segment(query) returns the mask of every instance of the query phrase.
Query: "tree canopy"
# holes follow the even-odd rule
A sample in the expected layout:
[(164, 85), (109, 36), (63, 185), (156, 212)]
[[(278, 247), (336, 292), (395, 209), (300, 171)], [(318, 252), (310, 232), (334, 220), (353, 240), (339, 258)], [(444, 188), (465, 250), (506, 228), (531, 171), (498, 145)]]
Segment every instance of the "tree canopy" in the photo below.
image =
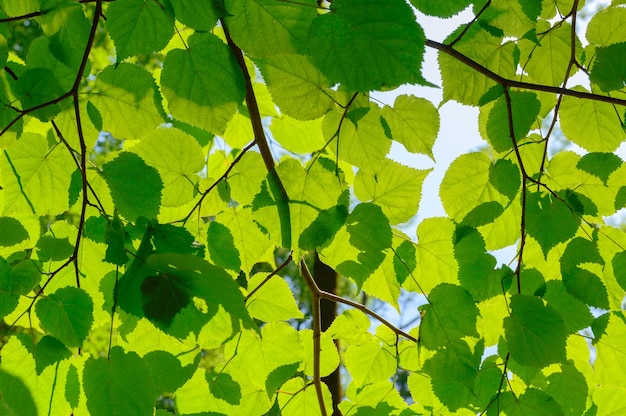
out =
[[(626, 234), (612, 219), (626, 204), (626, 164), (616, 152), (626, 138), (626, 8), (622, 0), (597, 8), (580, 0), (177, 0), (0, 0), (0, 415), (168, 415), (422, 415), (609, 415), (626, 413), (626, 317), (622, 309), (626, 285)], [(456, 147), (460, 138), (439, 136), (440, 119), (439, 110), (451, 100), (477, 109), (483, 148), (460, 155), (447, 169), (437, 195), (423, 194), (422, 187), (433, 166), (435, 140)], [(465, 10), (472, 16), (442, 42), (427, 38), (417, 16), (452, 17)], [(442, 103), (401, 92), (393, 103), (383, 104), (371, 92), (392, 91), (408, 84), (443, 89)], [(321, 290), (311, 269), (313, 256), (336, 271), (344, 291)], [(363, 301), (364, 296), (420, 318), (406, 328), (397, 325)], [(423, 199), (440, 199), (446, 216), (418, 219), (416, 232), (409, 227)], [(346, 391), (338, 402), (322, 378), (341, 367)], [(423, 76), (424, 53), (436, 49), (442, 82)], [(321, 329), (321, 299), (342, 305), (330, 328)], [(424, 167), (410, 167), (389, 155), (392, 145), (408, 155), (424, 155)], [(419, 310), (405, 311), (399, 298), (420, 295), (426, 300)], [(507, 248), (515, 254), (504, 261), (495, 252)]]

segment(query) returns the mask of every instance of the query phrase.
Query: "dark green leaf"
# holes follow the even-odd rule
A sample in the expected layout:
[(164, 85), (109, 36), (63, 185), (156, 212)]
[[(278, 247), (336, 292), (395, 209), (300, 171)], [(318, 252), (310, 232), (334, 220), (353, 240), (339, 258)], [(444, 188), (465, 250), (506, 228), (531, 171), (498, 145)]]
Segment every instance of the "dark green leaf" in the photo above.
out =
[(504, 212), (504, 209), (500, 203), (495, 201), (489, 201), (480, 204), (471, 210), (463, 219), (459, 225), (471, 227), (480, 227), (480, 226), (492, 223)]
[(208, 246), (207, 247), (212, 260), (217, 266), (235, 271), (239, 271), (241, 267), (241, 261), (239, 256), (239, 252), (235, 246), (234, 239), (231, 232), (227, 227), (216, 221), (212, 221), (209, 225), (207, 239)]
[(593, 317), (587, 305), (581, 301), (569, 294), (561, 281), (555, 280), (551, 280), (546, 283), (546, 292), (544, 298), (550, 306), (560, 313), (564, 320), (568, 333), (574, 333), (591, 325)]
[(490, 183), (502, 194), (506, 196), (511, 200), (516, 196), (520, 188), (521, 182), (521, 177), (519, 168), (514, 163), (507, 159), (499, 159), (490, 167), (489, 178)]
[(40, 299), (35, 306), (35, 311), (42, 325), (50, 334), (69, 347), (80, 347), (90, 331), (93, 321), (93, 302), (91, 298), (84, 289), (68, 286), (59, 289), (53, 293)]
[(172, 354), (165, 351), (155, 350), (148, 353), (143, 357), (143, 361), (146, 366), (150, 377), (155, 387), (156, 393), (170, 393), (175, 391), (182, 386), (194, 371), (193, 364), (187, 367), (183, 367), (180, 360)]
[(323, 247), (328, 244), (345, 223), (348, 215), (346, 206), (342, 205), (337, 205), (330, 208), (320, 211), (318, 215), (308, 227), (303, 230), (300, 236), (298, 244), (303, 250), (309, 250)]
[(565, 358), (565, 346), (567, 335), (565, 324), (560, 314), (549, 305), (545, 305), (540, 298), (529, 295), (516, 294), (512, 296), (510, 301), (511, 315), (504, 319), (504, 327), (506, 342), (512, 358), (521, 365), (541, 368), (549, 364), (563, 362)]
[(597, 47), (596, 52), (595, 60), (591, 70), (590, 77), (591, 81), (598, 85), (602, 91), (607, 92), (624, 88), (626, 77), (626, 42), (619, 43), (604, 47)]
[(581, 157), (577, 165), (578, 168), (590, 174), (600, 178), (606, 186), (607, 182), (612, 173), (618, 169), (623, 163), (622, 159), (614, 153), (605, 153), (596, 152), (592, 153), (589, 153)]
[[(529, 92), (520, 92), (512, 91), (510, 94), (510, 105), (512, 114), (513, 132), (516, 141), (519, 141), (527, 135), (531, 127), (535, 122), (540, 110), (541, 104), (535, 93)], [(496, 152), (500, 153), (508, 151), (513, 148), (513, 141), (511, 137), (511, 131), (509, 123), (509, 108), (507, 104), (507, 97), (503, 95), (496, 102), (489, 114), (486, 129), (488, 138), (491, 145)]]
[(71, 256), (74, 251), (74, 247), (68, 238), (57, 238), (50, 235), (43, 235), (38, 241), (36, 246), (37, 250), (37, 255), (40, 261), (44, 262), (65, 260)]
[(201, 31), (210, 31), (216, 24), (218, 19), (227, 15), (222, 2), (215, 0), (210, 0), (207, 2), (199, 3), (194, 0), (171, 0), (173, 6), (176, 14), (176, 19), (184, 24)]
[(85, 364), (83, 374), (84, 393), (87, 399), (87, 408), (91, 416), (109, 416), (152, 415), (154, 410), (154, 403), (157, 396), (152, 380), (144, 362), (136, 353), (132, 352), (125, 353), (121, 347), (113, 347), (108, 358), (89, 358)]
[(61, 111), (61, 106), (54, 104), (45, 105), (60, 97), (65, 93), (54, 73), (50, 70), (46, 68), (36, 68), (26, 70), (20, 77), (16, 85), (17, 93), (24, 110), (44, 105), (41, 109), (36, 111), (34, 114), (43, 121), (47, 121)]
[(612, 260), (612, 265), (614, 274), (617, 281), (624, 290), (626, 290), (626, 251), (620, 251), (622, 252), (617, 252), (614, 256)]
[(417, 265), (416, 257), (417, 251), (414, 244), (408, 241), (403, 241), (395, 250), (393, 261), (393, 265), (398, 283), (402, 285), (404, 282), (410, 275)]
[(427, 15), (445, 18), (451, 17), (463, 10), (474, 2), (471, 0), (450, 0), (446, 1), (432, 0), (411, 0), (411, 4), (417, 8), (418, 10)]
[(462, 287), (447, 283), (443, 283), (435, 287), (428, 296), (428, 304), (425, 309), (420, 327), (420, 338), (423, 345), (427, 348), (433, 350), (441, 348), (467, 337), (478, 337), (477, 326), (477, 319), (479, 315), (479, 311), (470, 293)]
[(80, 396), (80, 382), (77, 369), (73, 364), (69, 366), (67, 375), (65, 389), (65, 397), (68, 403), (73, 410), (78, 407)]
[(450, 342), (445, 348), (438, 350), (436, 354), (425, 362), (423, 368), (424, 372), (430, 376), (433, 390), (439, 399), (453, 412), (462, 407), (466, 407), (473, 398), (473, 392), (475, 380), (478, 374), (478, 368), (480, 364), (480, 356), (481, 350), (477, 348), (478, 355), (470, 350), (469, 346), (465, 342), (458, 340)]
[(349, 89), (359, 91), (379, 90), (383, 88), (396, 87), (405, 83), (427, 84), (421, 74), (421, 65), (423, 58), (425, 38), (422, 28), (416, 23), (412, 9), (402, 0), (337, 0), (332, 2), (330, 13), (320, 15), (313, 21), (309, 32), (312, 56), (320, 69), (333, 82), (340, 83)]
[(118, 63), (130, 56), (157, 52), (164, 48), (174, 33), (173, 21), (167, 15), (164, 9), (156, 2), (140, 0), (118, 0), (112, 2), (107, 11), (107, 29), (116, 47)]
[(580, 224), (580, 218), (575, 215), (563, 202), (549, 195), (542, 196), (539, 192), (528, 193), (526, 207), (526, 227), (527, 231), (539, 244), (545, 257), (556, 244), (566, 241), (574, 236)]
[[(163, 184), (157, 170), (147, 165), (140, 157), (133, 153), (125, 152), (103, 166), (103, 175), (109, 187), (115, 206), (121, 215), (130, 221), (135, 221), (139, 217), (156, 218), (160, 209), (161, 195)], [(141, 180), (131, 180), (131, 178), (141, 178)]]
[(40, 375), (45, 368), (49, 366), (57, 363), (72, 356), (72, 352), (61, 342), (52, 336), (46, 335), (36, 344), (34, 353), (35, 357), (37, 375)]
[(104, 261), (120, 266), (125, 265), (128, 261), (128, 257), (125, 250), (125, 232), (124, 227), (116, 211), (114, 217), (110, 222), (107, 222), (105, 233), (105, 242), (107, 245)]
[(14, 218), (8, 217), (0, 217), (0, 230), (2, 230), (2, 233), (0, 233), (0, 247), (9, 247), (17, 244), (29, 238), (29, 234), (20, 221)]
[(9, 276), (8, 286), (13, 293), (21, 295), (24, 294), (28, 294), (36, 285), (40, 283), (41, 277), (41, 272), (40, 267), (37, 262), (29, 259), (25, 259), (16, 264), (13, 265)]
[(228, 373), (207, 373), (207, 379), (211, 393), (217, 398), (233, 405), (238, 405), (241, 401), (242, 396), (241, 387)]
[(493, 272), (496, 265), (496, 259), (491, 255), (487, 253), (484, 241), (481, 235), (475, 228), (464, 226), (458, 226), (455, 232), (454, 239), (454, 257), (458, 263), (458, 277), (459, 281), (465, 289), (469, 291), (476, 300), (484, 300), (502, 293), (501, 273)]
[[(383, 213), (380, 207), (371, 203), (361, 203), (355, 207), (353, 211), (348, 215), (346, 222), (351, 244), (359, 250), (358, 262), (351, 260), (347, 260), (341, 263), (337, 267), (337, 271), (345, 276), (353, 278), (358, 284), (362, 284), (369, 275), (383, 262), (385, 255), (383, 251), (391, 246), (392, 238), (392, 233), (387, 219)], [(376, 234), (370, 233), (373, 229), (377, 230)]]
[(564, 286), (571, 295), (584, 302), (588, 305), (604, 309), (609, 309), (609, 302), (607, 289), (599, 276), (586, 269), (579, 267), (580, 264), (595, 263), (603, 266), (604, 261), (600, 255), (596, 244), (592, 241), (579, 237), (577, 237), (568, 244), (561, 258), (561, 272)]
[(6, 372), (0, 368), (0, 409), (3, 409), (3, 414), (14, 416), (32, 416), (38, 414), (36, 405), (33, 399), (32, 394), (20, 378), (12, 375)]
[(145, 316), (149, 319), (165, 325), (166, 327), (170, 325), (176, 314), (180, 312), (190, 301), (190, 297), (183, 283), (178, 280), (175, 276), (171, 276), (165, 273), (161, 273), (155, 276), (147, 276), (141, 284), (142, 302), (142, 306)]

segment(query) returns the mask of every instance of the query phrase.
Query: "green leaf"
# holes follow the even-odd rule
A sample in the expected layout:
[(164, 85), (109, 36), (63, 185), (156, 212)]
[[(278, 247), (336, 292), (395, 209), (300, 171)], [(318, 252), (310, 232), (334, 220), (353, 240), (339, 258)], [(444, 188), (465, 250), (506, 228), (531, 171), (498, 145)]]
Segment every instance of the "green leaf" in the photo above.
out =
[(424, 311), (420, 328), (420, 340), (425, 347), (431, 350), (439, 349), (467, 337), (478, 337), (477, 322), (479, 311), (470, 293), (462, 287), (447, 283), (442, 283), (434, 288), (427, 297), (429, 302)]
[(0, 406), (3, 410), (3, 414), (15, 416), (30, 416), (38, 414), (37, 408), (33, 399), (32, 394), (24, 383), (20, 378), (10, 374), (0, 368)]
[(531, 192), (527, 194), (526, 213), (526, 229), (529, 235), (533, 237), (539, 244), (542, 250), (543, 254), (547, 257), (549, 251), (558, 244), (566, 241), (574, 236), (580, 224), (580, 218), (570, 211), (563, 201), (555, 198), (551, 195), (542, 196), (539, 192)]
[(197, 183), (199, 178), (197, 174), (205, 167), (203, 152), (196, 139), (181, 131), (173, 128), (160, 129), (142, 140), (140, 144), (132, 148), (132, 152), (137, 154), (149, 165), (157, 169), (163, 182), (162, 207), (178, 207), (190, 202), (198, 192)]
[[(120, 154), (113, 160), (104, 164), (102, 173), (111, 193), (115, 206), (121, 215), (129, 221), (135, 221), (139, 217), (156, 218), (160, 210), (161, 198), (163, 183), (157, 170), (147, 165), (140, 157), (133, 153), (125, 152)], [(141, 178), (141, 181), (128, 180), (130, 178)]]
[(625, 68), (626, 64), (626, 43), (619, 43), (610, 46), (597, 48), (595, 58), (590, 75), (590, 80), (594, 83), (599, 86), (602, 91), (607, 92), (621, 89), (625, 86), (626, 72)]
[(25, 259), (14, 265), (12, 267), (6, 283), (8, 283), (8, 289), (13, 293), (22, 295), (23, 294), (28, 294), (36, 285), (40, 283), (41, 277), (41, 272), (39, 263), (29, 259)]
[(623, 163), (622, 159), (614, 153), (588, 153), (580, 158), (576, 166), (580, 169), (590, 174), (600, 178), (606, 186), (607, 182), (612, 173), (621, 167)]
[(586, 34), (586, 38), (591, 43), (600, 46), (607, 46), (621, 42), (626, 38), (626, 10), (622, 7), (608, 7), (600, 10), (592, 16), (587, 27)]
[(37, 134), (31, 133), (24, 133), (17, 142), (4, 149), (0, 158), (0, 170), (3, 179), (4, 209), (3, 214), (20, 213), (30, 213), (40, 215), (59, 215), (69, 208), (69, 194), (68, 185), (76, 168), (74, 160), (65, 147), (56, 143), (50, 147), (45, 138)]
[(380, 207), (391, 224), (396, 224), (406, 222), (418, 212), (423, 183), (426, 177), (432, 170), (419, 170), (408, 167), (389, 159), (385, 159), (376, 169), (369, 170), (361, 169), (355, 178), (354, 191), (356, 196), (362, 201), (370, 201)]
[(111, 350), (108, 358), (89, 358), (85, 363), (83, 374), (84, 393), (87, 398), (87, 408), (92, 416), (112, 416), (151, 415), (154, 410), (154, 402), (157, 396), (152, 380), (143, 360), (135, 352), (126, 352), (120, 347), (115, 346)]
[(390, 0), (373, 2), (369, 0), (341, 0), (332, 2), (330, 12), (316, 17), (310, 27), (309, 38), (313, 59), (320, 69), (332, 82), (340, 83), (350, 90), (363, 92), (385, 88), (393, 88), (405, 83), (427, 84), (421, 74), (421, 65), (423, 58), (425, 38), (422, 28), (416, 23), (412, 10), (403, 0)]
[(226, 13), (224, 6), (221, 2), (214, 0), (210, 0), (206, 3), (199, 4), (193, 0), (171, 0), (172, 5), (176, 14), (176, 19), (188, 26), (200, 31), (210, 31), (216, 24), (218, 19), (224, 17)]
[(241, 386), (227, 373), (217, 373), (213, 374), (207, 373), (207, 379), (211, 393), (218, 399), (222, 400), (230, 404), (235, 405), (240, 404), (242, 395), (241, 392)]
[(164, 325), (167, 327), (170, 326), (174, 318), (182, 309), (188, 305), (191, 299), (183, 281), (176, 276), (171, 276), (166, 273), (160, 273), (155, 276), (147, 276), (141, 284), (142, 306), (146, 318)]
[(298, 120), (312, 120), (321, 117), (331, 109), (334, 103), (330, 90), (331, 84), (310, 60), (307, 56), (294, 54), (280, 54), (268, 58), (256, 59), (255, 62), (259, 67), (273, 100), (283, 113)]
[[(358, 258), (358, 262), (353, 260), (347, 260), (339, 264), (336, 269), (340, 273), (355, 280), (359, 285), (363, 283), (368, 276), (381, 264), (385, 257), (384, 250), (391, 246), (392, 238), (392, 234), (389, 222), (379, 206), (369, 203), (361, 203), (349, 214), (346, 221), (350, 244), (359, 250)], [(379, 230), (375, 235), (369, 231), (373, 229)]]
[(617, 281), (622, 288), (626, 290), (626, 251), (622, 251), (615, 253), (615, 254), (612, 260), (612, 265), (615, 277)]
[(342, 204), (320, 211), (318, 216), (304, 229), (300, 235), (298, 242), (299, 247), (304, 250), (316, 249), (325, 246), (335, 235), (341, 228), (345, 224), (348, 214), (346, 206)]
[(12, 312), (18, 305), (20, 297), (20, 293), (16, 293), (15, 286), (15, 282), (12, 281), (11, 276), (11, 267), (4, 258), (0, 257), (0, 316), (2, 318)]
[[(510, 91), (510, 101), (514, 135), (516, 142), (524, 138), (528, 133), (532, 126), (535, 122), (540, 110), (541, 104), (535, 93)], [(500, 153), (508, 151), (513, 148), (513, 142), (511, 136), (511, 130), (509, 124), (509, 111), (506, 96), (499, 97), (491, 109), (487, 123), (486, 130), (489, 142), (496, 152)]]
[(562, 366), (562, 371), (550, 374), (546, 379), (549, 383), (545, 390), (546, 394), (555, 399), (563, 410), (563, 414), (573, 416), (583, 414), (586, 407), (586, 398), (589, 392), (589, 388), (585, 376), (573, 365), (569, 363)]
[[(326, 141), (323, 136), (322, 131), (322, 119), (303, 121), (285, 116), (273, 118), (270, 128), (274, 139), (280, 143), (286, 150), (298, 153), (308, 153), (315, 152), (325, 147)], [(298, 104), (295, 108), (304, 108)]]
[(246, 301), (247, 309), (252, 317), (266, 322), (281, 321), (286, 321), (292, 319), (300, 319), (304, 317), (303, 313), (299, 309), (292, 292), (286, 280), (279, 276), (275, 276), (266, 281), (267, 273), (256, 273), (248, 282), (248, 292), (252, 294)]
[(68, 286), (60, 288), (53, 293), (39, 300), (35, 306), (35, 311), (42, 325), (50, 334), (69, 347), (80, 347), (87, 336), (93, 323), (93, 311), (94, 305), (92, 299), (86, 291), (82, 289)]
[(433, 104), (426, 99), (409, 95), (401, 95), (396, 98), (393, 107), (386, 105), (382, 111), (382, 115), (389, 126), (392, 138), (403, 145), (409, 152), (425, 154), (434, 160), (432, 149), (438, 134), (440, 124), (439, 113)]
[(451, 17), (459, 13), (474, 2), (471, 0), (456, 0), (441, 2), (443, 1), (431, 0), (411, 0), (411, 4), (424, 14), (434, 16), (445, 18)]
[[(591, 100), (583, 100), (573, 97), (565, 96), (562, 101), (560, 111), (560, 121), (563, 132), (567, 138), (589, 152), (614, 152), (626, 138), (626, 134), (617, 115), (613, 106), (609, 104)], [(574, 87), (578, 91), (587, 91), (581, 87)]]
[(116, 211), (113, 219), (109, 222), (106, 223), (105, 234), (105, 242), (107, 245), (104, 261), (120, 266), (125, 265), (128, 261), (128, 257), (125, 250), (125, 232), (124, 227)]
[(151, 74), (141, 67), (127, 63), (121, 63), (114, 66), (108, 66), (96, 76), (96, 90), (91, 97), (91, 101), (99, 112), (102, 119), (102, 127), (105, 131), (109, 131), (114, 137), (121, 139), (139, 139), (152, 131), (163, 122), (159, 109), (161, 105), (155, 81)]
[(217, 266), (235, 271), (239, 271), (241, 266), (241, 260), (232, 235), (230, 230), (227, 227), (216, 221), (212, 221), (209, 225), (207, 239), (207, 247), (212, 260)]
[(267, 57), (284, 54), (303, 53), (308, 49), (306, 43), (310, 25), (317, 14), (315, 9), (316, 3), (312, 0), (305, 0), (299, 3), (279, 2), (271, 0), (227, 0), (225, 4), (228, 14), (226, 18), (226, 23), (236, 44), (242, 48), (249, 55), (255, 57)]
[(332, 405), (332, 396), (326, 384), (322, 383), (321, 388), (325, 409), (325, 413), (321, 413), (319, 400), (317, 394), (313, 385), (306, 383), (303, 378), (293, 378), (281, 386), (279, 390), (278, 401), (281, 411), (280, 415), (287, 416), (293, 416), (310, 415), (315, 416), (325, 414), (332, 414), (333, 410)]
[(143, 54), (148, 54), (162, 50), (174, 34), (174, 25), (162, 7), (155, 2), (146, 2), (142, 0), (118, 0), (109, 6), (106, 15), (107, 29), (115, 45), (118, 63), (128, 57)]
[(353, 381), (357, 385), (364, 385), (381, 381), (387, 380), (395, 373), (397, 365), (393, 349), (388, 347), (377, 338), (372, 338), (370, 341), (362, 345), (351, 345), (344, 354), (345, 366)]
[(217, 134), (222, 133), (226, 127), (226, 123), (232, 118), (245, 95), (245, 82), (240, 69), (230, 49), (216, 36), (206, 33), (197, 33), (188, 39), (188, 50), (174, 49), (168, 53), (163, 64), (163, 69), (161, 75), (161, 90), (168, 103), (168, 107), (173, 116), (177, 119)]
[(143, 361), (147, 369), (151, 379), (154, 384), (157, 393), (163, 393), (174, 392), (183, 385), (193, 372), (193, 366), (183, 367), (179, 358), (165, 351), (159, 350), (155, 350), (148, 353), (143, 357)]
[(4, 230), (0, 236), (0, 247), (8, 247), (13, 246), (29, 238), (29, 234), (20, 221), (14, 218), (10, 217), (0, 217), (0, 229)]
[[(489, 203), (496, 202), (503, 206), (507, 205), (510, 199), (492, 184), (490, 174), (492, 163), (490, 157), (483, 153), (466, 153), (454, 160), (446, 172), (440, 186), (439, 192), (445, 212), (454, 220), (460, 222), (464, 220), (466, 216), (483, 203)], [(493, 207), (487, 208), (487, 213), (493, 214)]]
[(465, 290), (469, 292), (475, 300), (480, 301), (488, 299), (502, 293), (502, 288), (501, 275), (494, 270), (496, 264), (496, 260), (492, 255), (487, 253), (484, 240), (480, 234), (475, 228), (464, 226), (457, 226), (454, 236), (454, 257), (458, 264), (458, 280)]
[(588, 265), (592, 263), (600, 265), (604, 265), (604, 261), (600, 255), (596, 243), (580, 237), (577, 237), (569, 242), (560, 260), (563, 283), (568, 292), (573, 296), (589, 305), (603, 309), (609, 309), (609, 301), (606, 287), (599, 276), (589, 270), (579, 267), (582, 264)]
[(604, 332), (595, 343), (596, 351), (595, 372), (593, 376), (593, 381), (601, 385), (605, 384), (623, 387), (626, 387), (626, 369), (623, 364), (626, 359), (626, 348), (624, 348), (623, 340), (626, 335), (626, 326), (623, 315), (619, 312), (607, 315), (608, 321)]
[(563, 411), (556, 400), (541, 390), (534, 388), (529, 388), (517, 398), (512, 392), (505, 392), (500, 397), (500, 404), (499, 409), (508, 415), (517, 416), (521, 416), (530, 414), (540, 416), (563, 416)]
[[(540, 37), (540, 47), (534, 42), (528, 40), (519, 43), (522, 55), (521, 60), (525, 71), (533, 82), (548, 85), (557, 86), (563, 84), (567, 72), (572, 50), (571, 41), (572, 28), (566, 21), (563, 24), (549, 28), (548, 25), (539, 25), (537, 30), (548, 29), (550, 30)], [(582, 48), (580, 42), (576, 37), (576, 47), (579, 52)]]
[(74, 253), (74, 245), (70, 242), (68, 238), (57, 238), (47, 234), (41, 237), (37, 242), (36, 246), (38, 259), (43, 262), (55, 261), (59, 261), (67, 259)]
[(62, 342), (51, 336), (45, 335), (36, 345), (33, 352), (35, 357), (37, 375), (40, 375), (46, 367), (56, 364), (72, 356), (72, 353)]
[(445, 404), (447, 408), (454, 412), (460, 408), (465, 407), (472, 398), (475, 380), (478, 374), (478, 369), (480, 362), (480, 356), (476, 354), (481, 352), (479, 348), (473, 354), (466, 342), (458, 340), (450, 342), (445, 348), (439, 349), (435, 355), (430, 358), (424, 363), (423, 371), (430, 376), (433, 390), (437, 396)]
[(587, 305), (569, 293), (562, 282), (557, 280), (551, 280), (546, 283), (546, 292), (543, 297), (549, 305), (555, 309), (563, 317), (568, 333), (574, 333), (591, 325), (593, 317)]
[(567, 335), (565, 324), (562, 317), (550, 306), (545, 304), (540, 298), (529, 295), (516, 294), (512, 296), (510, 301), (511, 315), (504, 319), (504, 329), (506, 342), (512, 359), (522, 365), (541, 368), (550, 364), (563, 362), (565, 358), (565, 347)]
[(72, 409), (76, 409), (78, 407), (80, 396), (80, 382), (79, 378), (78, 371), (74, 365), (70, 365), (67, 374), (65, 389), (65, 398)]
[(46, 68), (33, 68), (25, 71), (18, 80), (16, 86), (16, 92), (21, 102), (23, 110), (28, 110), (35, 107), (44, 106), (39, 110), (33, 113), (43, 121), (48, 121), (62, 110), (61, 106), (57, 104), (51, 104), (51, 102), (63, 96), (65, 92), (52, 71)]

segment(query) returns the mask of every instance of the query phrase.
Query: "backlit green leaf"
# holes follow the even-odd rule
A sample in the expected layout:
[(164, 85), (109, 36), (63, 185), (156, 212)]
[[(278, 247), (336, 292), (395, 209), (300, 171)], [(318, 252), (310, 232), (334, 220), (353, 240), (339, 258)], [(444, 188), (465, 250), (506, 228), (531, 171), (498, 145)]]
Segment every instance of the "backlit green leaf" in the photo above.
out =
[(622, 42), (626, 35), (626, 10), (622, 7), (612, 7), (601, 10), (591, 18), (587, 27), (586, 36), (587, 40), (592, 43), (599, 46), (608, 46), (617, 43)]
[[(518, 92), (512, 91), (510, 94), (510, 103), (512, 114), (513, 132), (515, 140), (519, 141), (527, 135), (531, 127), (535, 122), (540, 110), (540, 103), (535, 94), (530, 92)], [(489, 142), (496, 152), (500, 153), (505, 152), (513, 148), (513, 140), (509, 123), (509, 108), (505, 96), (500, 96), (491, 110), (487, 124), (486, 129)]]
[(425, 154), (433, 158), (432, 149), (439, 130), (439, 113), (432, 103), (425, 99), (409, 95), (401, 95), (396, 98), (393, 107), (386, 105), (382, 111), (382, 115), (388, 124), (391, 131), (392, 138), (403, 145), (410, 152)]
[(192, 27), (197, 30), (209, 31), (214, 27), (218, 19), (224, 16), (225, 14), (224, 6), (219, 1), (211, 0), (207, 3), (200, 4), (192, 0), (171, 0), (171, 2), (176, 14), (176, 19), (185, 24)]
[(446, 18), (451, 17), (469, 6), (473, 2), (470, 0), (456, 0), (443, 2), (435, 0), (412, 0), (411, 3), (420, 11), (428, 15)]
[(49, 146), (44, 137), (28, 132), (10, 146), (3, 150), (0, 160), (0, 169), (2, 173), (4, 192), (4, 214), (19, 213), (36, 213), (40, 215), (58, 215), (69, 208), (69, 191), (67, 186), (76, 167), (72, 157), (62, 145), (56, 144)]
[(157, 94), (156, 82), (150, 73), (138, 66), (127, 63), (121, 63), (114, 66), (108, 66), (97, 76), (96, 83), (97, 92), (91, 97), (92, 103), (96, 106), (102, 118), (102, 126), (105, 131), (109, 131), (112, 135), (120, 139), (137, 139), (149, 133), (159, 126), (163, 121), (158, 109), (161, 104)]
[(431, 170), (418, 170), (400, 164), (389, 159), (385, 159), (377, 169), (369, 170), (362, 169), (357, 174), (354, 187), (355, 195), (362, 201), (371, 201), (382, 208), (383, 212), (391, 224), (406, 222), (417, 213), (421, 197), (423, 181)]
[(301, 53), (307, 50), (305, 44), (310, 24), (317, 14), (314, 7), (316, 3), (312, 0), (305, 0), (300, 3), (278, 2), (271, 0), (227, 0), (225, 4), (228, 14), (226, 23), (236, 43), (248, 54), (255, 57), (266, 57), (288, 53)]
[[(614, 152), (626, 137), (625, 133), (612, 105), (595, 101), (579, 99), (567, 96), (563, 98), (560, 113), (561, 128), (568, 139), (590, 152)], [(586, 91), (581, 87), (575, 87), (580, 91)]]
[(32, 394), (21, 379), (4, 371), (0, 367), (0, 405), (6, 415), (25, 416), (38, 415), (37, 408), (33, 400)]
[(192, 36), (188, 42), (189, 46), (187, 50), (175, 49), (168, 53), (163, 64), (163, 69), (161, 75), (161, 90), (167, 100), (169, 110), (175, 118), (217, 134), (224, 131), (226, 124), (235, 113), (245, 94), (245, 86), (243, 76), (237, 63), (228, 46), (215, 36), (207, 33), (199, 33)]
[(249, 293), (255, 292), (246, 300), (247, 309), (252, 317), (268, 322), (279, 320), (300, 319), (304, 316), (298, 308), (292, 292), (287, 282), (279, 276), (275, 276), (266, 282), (264, 280), (268, 277), (266, 273), (257, 273), (248, 282)]
[(591, 271), (580, 267), (581, 263), (587, 265), (592, 263), (603, 265), (604, 262), (598, 251), (597, 245), (593, 242), (583, 238), (578, 237), (569, 242), (561, 258), (561, 270), (564, 286), (571, 295), (591, 306), (605, 309), (609, 309), (609, 304), (607, 290), (600, 277)]

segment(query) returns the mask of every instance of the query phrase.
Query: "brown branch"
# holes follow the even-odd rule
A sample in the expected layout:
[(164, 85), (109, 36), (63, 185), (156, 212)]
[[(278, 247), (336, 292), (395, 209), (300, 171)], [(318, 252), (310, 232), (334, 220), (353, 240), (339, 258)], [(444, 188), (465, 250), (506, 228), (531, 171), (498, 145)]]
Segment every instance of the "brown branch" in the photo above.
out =
[(11, 17), (0, 19), (0, 23), (6, 23), (16, 21), (23, 20), (43, 15), (48, 12), (37, 11), (39, 12), (33, 12), (26, 14), (18, 16)]
[(248, 71), (242, 51), (234, 42), (230, 35), (228, 28), (224, 19), (220, 20), (228, 44), (232, 51), (243, 74), (246, 86), (246, 94), (245, 99), (249, 114), (255, 142), (258, 147), (269, 174), (268, 183), (270, 190), (276, 201), (280, 221), (282, 245), (287, 248), (291, 248), (291, 230), (289, 208), (288, 203), (289, 199), (283, 183), (276, 170), (275, 164), (262, 123), (262, 120), (255, 95), (250, 75)]
[(475, 70), (485, 76), (491, 79), (505, 88), (515, 88), (559, 94), (575, 97), (576, 98), (587, 99), (619, 105), (626, 106), (626, 99), (621, 99), (613, 97), (600, 95), (593, 93), (578, 91), (565, 88), (531, 83), (513, 80), (503, 77), (488, 69), (482, 65), (448, 45), (427, 39), (426, 45), (445, 53)]
[(320, 301), (322, 297), (322, 292), (317, 285), (306, 264), (305, 259), (300, 260), (301, 272), (309, 289), (311, 294), (312, 313), (313, 325), (312, 323), (313, 335), (313, 382), (316, 392), (320, 410), (321, 416), (327, 416), (326, 408), (323, 396), (321, 376), (320, 372), (321, 350), (321, 322)]
[(292, 261), (292, 254), (290, 253), (286, 260), (280, 265), (272, 272), (258, 285), (251, 291), (247, 295), (245, 298), (245, 302), (246, 302), (273, 277), (276, 275)]

